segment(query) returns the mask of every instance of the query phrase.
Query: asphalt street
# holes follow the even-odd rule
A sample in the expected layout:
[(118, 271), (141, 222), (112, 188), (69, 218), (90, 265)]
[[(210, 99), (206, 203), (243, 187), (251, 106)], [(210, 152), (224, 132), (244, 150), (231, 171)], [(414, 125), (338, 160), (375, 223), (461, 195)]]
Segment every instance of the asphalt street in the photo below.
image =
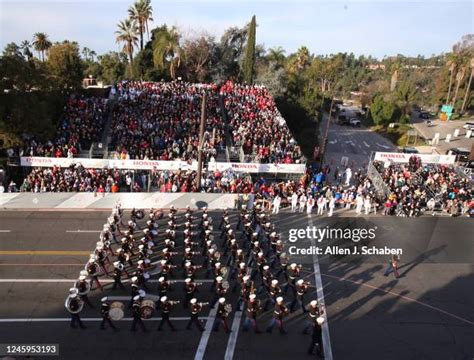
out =
[[(370, 219), (340, 218), (336, 220), (283, 212), (272, 217), (283, 239), (287, 241), (290, 229), (305, 229), (310, 223), (318, 227), (377, 227), (377, 237), (368, 245), (383, 246), (388, 244), (404, 249), (399, 279), (383, 276), (388, 256), (350, 256), (324, 255), (319, 258), (333, 359), (472, 359), (474, 352), (474, 296), (471, 289), (474, 278), (474, 241), (466, 235), (474, 232), (473, 222), (466, 218), (397, 218), (374, 217)], [(100, 297), (107, 296), (129, 297), (130, 289), (112, 291), (108, 282), (104, 291), (93, 290), (89, 296), (96, 308), (85, 308), (81, 314), (88, 328), (84, 330), (69, 328), (69, 315), (63, 307), (66, 294), (95, 245), (99, 230), (109, 214), (104, 212), (4, 212), (0, 213), (0, 335), (3, 343), (60, 343), (60, 359), (140, 358), (193, 359), (200, 351), (204, 351), (204, 359), (256, 359), (265, 356), (276, 359), (301, 359), (310, 358), (306, 351), (310, 338), (301, 334), (305, 318), (300, 309), (290, 314), (286, 321), (288, 335), (244, 333), (240, 330), (229, 334), (211, 332), (206, 343), (198, 330), (185, 331), (188, 313), (178, 305), (171, 315), (179, 331), (155, 331), (159, 314), (145, 324), (152, 332), (148, 334), (130, 332), (130, 315), (118, 323), (119, 332), (98, 330)], [(302, 276), (311, 282), (312, 290), (307, 296), (306, 302), (316, 298), (313, 256), (294, 256), (294, 260), (303, 264)], [(202, 280), (199, 301), (211, 300), (210, 285), (202, 270), (197, 277)], [(181, 273), (177, 272), (172, 279), (176, 281), (171, 297), (179, 301), (183, 298)], [(229, 319), (235, 330), (241, 328), (243, 319), (233, 313)], [(272, 314), (268, 311), (259, 316), (259, 326), (264, 329)], [(156, 284), (151, 282), (149, 294), (157, 294)], [(237, 294), (229, 293), (229, 301), (235, 305)], [(233, 211), (230, 218), (235, 229), (237, 214)], [(306, 246), (304, 240), (286, 245)], [(221, 217), (217, 211), (211, 214), (216, 222)], [(207, 307), (202, 316), (204, 322), (210, 313)]]
[[(344, 170), (346, 166), (350, 166), (353, 170), (366, 167), (370, 158), (371, 152), (390, 152), (397, 151), (396, 147), (388, 140), (382, 136), (369, 130), (363, 126), (359, 127), (355, 127), (346, 125), (342, 126), (337, 124), (334, 118), (329, 125), (328, 142), (325, 158), (325, 163), (330, 165), (333, 168), (337, 167), (341, 170)], [(323, 119), (320, 130), (324, 134), (327, 124), (327, 114)]]

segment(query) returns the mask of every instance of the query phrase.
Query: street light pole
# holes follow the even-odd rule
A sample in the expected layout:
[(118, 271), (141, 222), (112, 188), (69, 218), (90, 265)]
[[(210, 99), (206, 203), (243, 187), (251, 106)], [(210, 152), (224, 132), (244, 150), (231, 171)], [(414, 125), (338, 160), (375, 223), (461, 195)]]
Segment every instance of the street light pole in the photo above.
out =
[(206, 107), (207, 95), (204, 91), (203, 95), (201, 107), (201, 116), (199, 136), (198, 160), (198, 167), (197, 182), (196, 186), (198, 191), (202, 190), (201, 189), (202, 164), (203, 158), (202, 160), (203, 142), (204, 131), (206, 116)]

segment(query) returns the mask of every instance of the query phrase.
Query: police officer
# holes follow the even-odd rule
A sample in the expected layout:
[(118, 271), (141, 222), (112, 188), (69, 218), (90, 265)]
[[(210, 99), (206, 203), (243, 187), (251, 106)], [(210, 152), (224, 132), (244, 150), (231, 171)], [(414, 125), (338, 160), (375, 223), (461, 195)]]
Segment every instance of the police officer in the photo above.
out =
[(172, 301), (167, 298), (167, 296), (163, 296), (160, 300), (161, 304), (160, 307), (161, 309), (162, 319), (159, 325), (157, 331), (161, 331), (164, 324), (167, 323), (171, 329), (172, 331), (176, 331), (176, 329), (173, 325), (170, 320), (170, 313), (172, 309), (175, 305), (179, 303), (179, 301)]
[(281, 334), (286, 334), (286, 330), (283, 327), (283, 318), (287, 315), (289, 311), (284, 302), (284, 301), (283, 297), (277, 297), (276, 302), (273, 313), (273, 316), (266, 330), (267, 333), (271, 333), (276, 323), (278, 325)]
[(119, 331), (118, 330), (111, 320), (109, 312), (110, 310), (110, 306), (107, 302), (107, 297), (103, 297), (101, 300), (101, 309), (102, 321), (100, 327), (101, 331), (105, 329), (105, 324), (108, 323), (111, 328), (115, 331)]
[(218, 331), (219, 329), (221, 322), (223, 326), (226, 333), (230, 333), (231, 331), (227, 323), (227, 319), (230, 313), (229, 309), (231, 309), (231, 305), (226, 303), (226, 301), (225, 297), (221, 297), (218, 301), (218, 306), (216, 314), (216, 318), (214, 323), (213, 326), (213, 331)]
[(199, 319), (199, 314), (204, 306), (210, 304), (206, 302), (204, 303), (199, 303), (196, 298), (194, 298), (190, 300), (191, 314), (190, 319), (186, 327), (187, 330), (191, 330), (192, 325), (194, 322), (198, 328), (202, 333), (204, 329)]
[(145, 332), (149, 332), (148, 331), (145, 326), (141, 317), (141, 303), (140, 296), (138, 295), (134, 297), (134, 302), (132, 306), (132, 312), (133, 318), (131, 330), (131, 331), (135, 333), (137, 324), (138, 324), (141, 329)]

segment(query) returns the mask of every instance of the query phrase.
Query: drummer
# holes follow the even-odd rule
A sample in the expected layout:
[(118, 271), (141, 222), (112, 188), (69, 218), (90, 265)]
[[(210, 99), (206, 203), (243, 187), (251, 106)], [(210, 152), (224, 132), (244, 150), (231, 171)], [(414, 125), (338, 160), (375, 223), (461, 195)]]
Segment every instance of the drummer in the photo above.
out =
[(139, 326), (145, 333), (149, 331), (147, 329), (145, 326), (141, 317), (141, 300), (139, 295), (138, 295), (134, 297), (134, 302), (132, 306), (132, 311), (133, 319), (131, 329), (132, 333), (136, 331), (136, 326), (139, 325)]
[(101, 309), (102, 321), (100, 327), (101, 330), (105, 330), (105, 324), (108, 323), (111, 328), (116, 332), (118, 329), (113, 323), (110, 316), (109, 312), (110, 310), (110, 306), (107, 302), (107, 297), (103, 297), (101, 300)]

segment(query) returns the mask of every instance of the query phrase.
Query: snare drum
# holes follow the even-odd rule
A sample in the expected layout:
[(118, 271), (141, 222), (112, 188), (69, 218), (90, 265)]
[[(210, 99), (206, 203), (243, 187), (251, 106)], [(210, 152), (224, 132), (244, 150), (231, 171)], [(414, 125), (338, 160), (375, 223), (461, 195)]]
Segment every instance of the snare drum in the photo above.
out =
[(116, 301), (111, 303), (109, 313), (110, 318), (115, 321), (120, 320), (124, 317), (124, 305), (122, 302)]
[(153, 300), (143, 300), (141, 303), (140, 312), (141, 310), (141, 317), (144, 319), (150, 319), (152, 316), (155, 310), (155, 304)]

